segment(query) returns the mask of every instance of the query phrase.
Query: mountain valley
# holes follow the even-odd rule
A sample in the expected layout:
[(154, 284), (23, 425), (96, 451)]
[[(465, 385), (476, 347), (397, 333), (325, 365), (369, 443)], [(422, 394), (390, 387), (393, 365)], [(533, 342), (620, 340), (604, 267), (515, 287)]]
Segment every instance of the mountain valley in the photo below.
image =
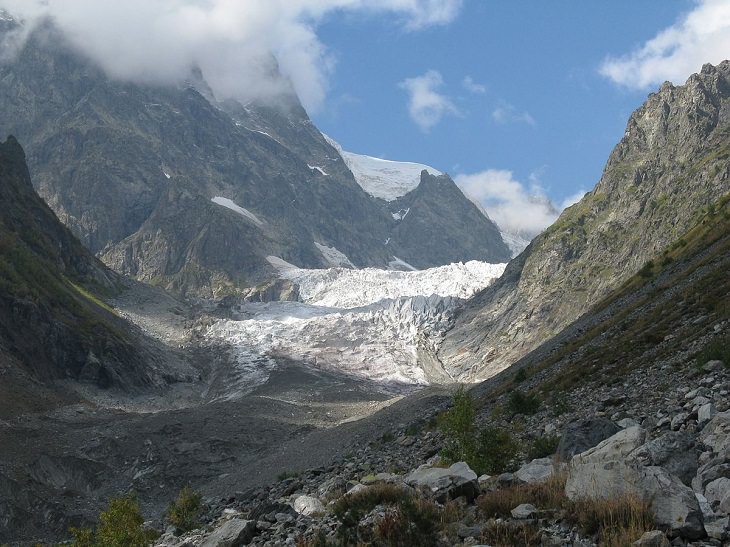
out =
[[(50, 21), (31, 32), (14, 58), (0, 64), (0, 129), (10, 135), (0, 148), (0, 542), (22, 546), (70, 540), (69, 527), (94, 527), (108, 500), (133, 491), (147, 526), (159, 532), (156, 547), (252, 545), (411, 545), (578, 545), (613, 544), (572, 517), (586, 500), (610, 494), (642, 503), (646, 526), (629, 530), (632, 542), (653, 531), (658, 545), (730, 545), (730, 123), (730, 61), (705, 66), (680, 86), (666, 83), (633, 113), (596, 186), (523, 249), (516, 234), (506, 234), (442, 172), (423, 164), (389, 161), (348, 152), (316, 128), (292, 90), (281, 104), (218, 100), (197, 68), (178, 86), (156, 86), (115, 80), (75, 49)], [(203, 495), (198, 525), (185, 531), (171, 527), (167, 507), (185, 485)], [(558, 498), (519, 498), (551, 476)], [(0, 32), (11, 38), (21, 24), (8, 17), (0, 20)], [(475, 456), (496, 449), (512, 450), (489, 463)], [(486, 505), (501, 496), (513, 505), (505, 510)], [(284, 81), (272, 57), (270, 72)]]

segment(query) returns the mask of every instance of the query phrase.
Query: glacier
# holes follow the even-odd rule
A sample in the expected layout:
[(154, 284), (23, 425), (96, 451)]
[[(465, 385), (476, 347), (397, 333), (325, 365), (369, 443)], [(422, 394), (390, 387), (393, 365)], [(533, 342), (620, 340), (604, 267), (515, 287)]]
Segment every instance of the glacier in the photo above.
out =
[(451, 381), (429, 356), (435, 355), (444, 333), (451, 325), (454, 310), (464, 300), (490, 284), (502, 274), (506, 264), (491, 264), (473, 261), (417, 271), (398, 271), (369, 268), (357, 270), (342, 268), (318, 269), (300, 269), (275, 256), (268, 259), (278, 269), (280, 277), (298, 285), (299, 301), (241, 302), (232, 307), (230, 318), (217, 320), (208, 327), (205, 336), (210, 342), (228, 346), (234, 353), (237, 370), (236, 381), (231, 384), (231, 396), (251, 389), (265, 380), (278, 359), (297, 362), (305, 366), (337, 371), (376, 381), (395, 390), (432, 383), (445, 383)]

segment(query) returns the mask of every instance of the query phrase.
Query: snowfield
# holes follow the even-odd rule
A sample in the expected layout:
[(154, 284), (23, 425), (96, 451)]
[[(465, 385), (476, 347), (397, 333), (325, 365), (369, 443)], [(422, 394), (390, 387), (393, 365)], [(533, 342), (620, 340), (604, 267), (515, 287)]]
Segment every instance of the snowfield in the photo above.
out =
[(317, 270), (299, 269), (273, 256), (269, 261), (279, 269), (280, 277), (290, 280), (299, 286), (299, 302), (242, 303), (233, 309), (233, 319), (219, 321), (210, 326), (206, 335), (211, 342), (222, 343), (233, 347), (238, 365), (237, 377), (230, 388), (239, 393), (265, 381), (277, 358), (291, 359), (314, 367), (340, 371), (380, 382), (396, 391), (399, 386), (450, 381), (429, 357), (438, 349), (444, 333), (451, 323), (453, 311), (460, 302), (492, 283), (504, 270), (505, 264), (490, 264), (474, 261), (418, 271), (396, 271), (372, 269), (355, 270), (340, 268)]
[(415, 189), (420, 183), (421, 171), (425, 170), (433, 175), (438, 176), (443, 173), (427, 165), (411, 162), (391, 161), (345, 151), (336, 141), (324, 135), (328, 142), (337, 150), (347, 166), (353, 174), (356, 181), (366, 192), (375, 197), (388, 201), (393, 201), (405, 195)]

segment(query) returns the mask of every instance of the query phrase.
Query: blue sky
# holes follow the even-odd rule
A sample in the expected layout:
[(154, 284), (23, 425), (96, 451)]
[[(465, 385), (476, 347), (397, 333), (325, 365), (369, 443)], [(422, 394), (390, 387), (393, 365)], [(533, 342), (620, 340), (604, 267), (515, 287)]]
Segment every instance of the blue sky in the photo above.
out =
[[(559, 209), (596, 184), (612, 147), (620, 140), (629, 115), (666, 79), (680, 85), (706, 62), (716, 63), (730, 56), (730, 0), (154, 0), (0, 0), (0, 6), (26, 22), (28, 30), (45, 16), (51, 16), (77, 46), (95, 60), (113, 77), (151, 83), (178, 83), (188, 77), (191, 65), (200, 67), (218, 99), (275, 100), (292, 85), (318, 127), (352, 152), (428, 164), (452, 175), (465, 192), (479, 201), (501, 226), (531, 235), (548, 225), (557, 214), (544, 203), (549, 198)], [(271, 75), (269, 60), (273, 51), (285, 79)]]
[[(328, 98), (313, 118), (319, 127), (342, 144), (345, 149), (386, 158), (427, 163), (454, 176), (492, 171), (483, 184), (510, 179), (529, 192), (542, 192), (559, 205), (595, 185), (612, 148), (621, 137), (630, 114), (658, 84), (654, 83), (630, 87), (602, 75), (600, 71), (607, 58), (629, 55), (665, 29), (681, 21), (698, 6), (696, 2), (657, 0), (599, 2), (573, 1), (529, 2), (466, 0), (452, 22), (408, 32), (398, 22), (383, 16), (364, 17), (336, 14), (328, 18), (317, 28), (320, 39), (337, 59), (330, 77)], [(425, 85), (448, 101), (440, 117), (419, 120), (408, 113), (408, 85), (401, 82), (424, 76)], [(700, 70), (701, 61), (692, 70)]]

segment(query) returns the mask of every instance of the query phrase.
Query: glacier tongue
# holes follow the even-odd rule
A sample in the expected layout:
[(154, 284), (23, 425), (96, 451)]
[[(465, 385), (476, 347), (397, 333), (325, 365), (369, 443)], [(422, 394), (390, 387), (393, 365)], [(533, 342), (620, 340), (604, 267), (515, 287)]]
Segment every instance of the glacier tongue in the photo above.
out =
[[(322, 270), (305, 270), (292, 267), (274, 256), (269, 260), (280, 267), (280, 276), (298, 284), (301, 302), (242, 303), (233, 310), (233, 319), (217, 321), (208, 328), (207, 336), (211, 341), (230, 345), (237, 354), (239, 380), (231, 388), (239, 392), (245, 388), (247, 377), (252, 388), (268, 376), (269, 366), (260, 366), (276, 358), (284, 358), (320, 368), (332, 369), (377, 381), (393, 387), (449, 380), (423, 365), (421, 356), (435, 352), (459, 302), (488, 285), (503, 272), (505, 264), (489, 264), (473, 261), (413, 272), (370, 269), (356, 270), (337, 268)], [(258, 358), (259, 367), (252, 364)]]

